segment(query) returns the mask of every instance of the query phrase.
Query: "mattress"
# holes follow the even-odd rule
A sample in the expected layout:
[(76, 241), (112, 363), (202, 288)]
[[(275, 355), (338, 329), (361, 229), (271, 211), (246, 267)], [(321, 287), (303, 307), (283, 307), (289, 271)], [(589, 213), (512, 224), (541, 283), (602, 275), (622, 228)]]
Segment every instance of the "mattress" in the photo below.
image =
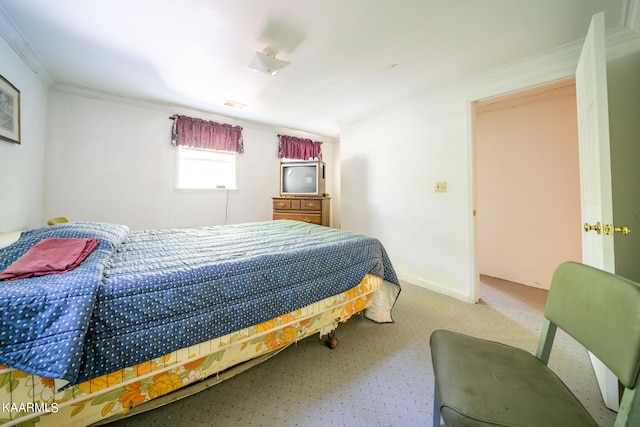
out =
[(335, 329), (338, 324), (371, 307), (374, 296), (384, 288), (396, 286), (374, 275), (366, 275), (358, 285), (347, 291), (250, 327), (239, 330), (221, 337), (181, 349), (124, 369), (118, 370), (61, 390), (64, 381), (39, 377), (0, 364), (0, 404), (2, 408), (0, 424), (7, 427), (26, 422), (30, 425), (51, 427), (62, 426), (84, 426), (106, 419), (121, 417), (158, 406), (189, 395), (220, 382), (253, 365), (253, 361), (261, 361), (304, 338), (317, 334), (322, 336)]

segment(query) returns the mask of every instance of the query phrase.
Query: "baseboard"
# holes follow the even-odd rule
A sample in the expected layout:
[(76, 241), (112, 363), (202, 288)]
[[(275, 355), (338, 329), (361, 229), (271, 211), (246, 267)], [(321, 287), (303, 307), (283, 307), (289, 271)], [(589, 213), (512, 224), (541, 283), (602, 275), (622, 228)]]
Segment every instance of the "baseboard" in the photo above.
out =
[(430, 281), (418, 278), (417, 277), (400, 273), (397, 274), (400, 280), (419, 286), (438, 293), (452, 297), (465, 302), (472, 302), (471, 294), (456, 291), (442, 285), (440, 285)]

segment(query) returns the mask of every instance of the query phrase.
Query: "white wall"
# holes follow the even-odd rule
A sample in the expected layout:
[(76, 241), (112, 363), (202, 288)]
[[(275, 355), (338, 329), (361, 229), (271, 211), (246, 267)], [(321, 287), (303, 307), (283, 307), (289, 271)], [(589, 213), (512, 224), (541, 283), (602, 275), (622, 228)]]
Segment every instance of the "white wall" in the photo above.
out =
[[(209, 116), (205, 113), (176, 111), (165, 106), (90, 98), (74, 94), (51, 92), (49, 107), (44, 212), (47, 217), (65, 216), (71, 220), (83, 220), (121, 223), (135, 229), (199, 226), (270, 220), (272, 213), (272, 197), (278, 195), (279, 163), (277, 156), (277, 134), (283, 131), (245, 123), (234, 123), (232, 119)], [(242, 126), (245, 152), (239, 156), (238, 191), (190, 191), (174, 189), (175, 165), (175, 149), (170, 144), (171, 115), (176, 112)], [(333, 164), (333, 141), (323, 143), (323, 155), (329, 169)], [(327, 184), (328, 192), (332, 192), (333, 180), (330, 173)], [(323, 142), (326, 138), (316, 137)]]
[[(341, 182), (342, 228), (377, 236), (385, 246), (400, 278), (454, 297), (471, 302), (478, 299), (478, 272), (477, 267), (474, 186), (471, 102), (573, 76), (581, 46), (575, 43), (531, 59), (499, 68), (434, 93), (420, 94), (413, 99), (341, 124)], [(638, 42), (619, 41), (608, 39), (608, 58), (613, 54), (620, 57), (639, 49)], [(434, 193), (435, 181), (447, 181), (447, 193)]]
[[(341, 133), (341, 184), (342, 228), (375, 236), (385, 245), (397, 272), (402, 279), (465, 299), (470, 275), (469, 246), (471, 208), (469, 198), (469, 149), (467, 139), (467, 106), (463, 99), (450, 98), (437, 103), (426, 103), (383, 113), (345, 125)], [(447, 181), (447, 193), (434, 193), (435, 181)]]
[(45, 128), (47, 97), (47, 88), (39, 81), (37, 77), (6, 43), (4, 39), (0, 38), (0, 74), (20, 91), (21, 115), (21, 145), (0, 140), (0, 232), (19, 230), (41, 226), (43, 222), (43, 170), (45, 155)]

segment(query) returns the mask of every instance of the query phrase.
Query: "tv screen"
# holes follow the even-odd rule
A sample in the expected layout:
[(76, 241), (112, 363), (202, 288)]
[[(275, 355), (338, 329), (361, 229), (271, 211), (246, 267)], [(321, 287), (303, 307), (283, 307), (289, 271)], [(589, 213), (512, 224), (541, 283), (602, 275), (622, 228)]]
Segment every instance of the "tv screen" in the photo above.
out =
[(322, 195), (324, 192), (324, 163), (320, 162), (306, 163), (282, 163), (281, 168), (281, 195)]

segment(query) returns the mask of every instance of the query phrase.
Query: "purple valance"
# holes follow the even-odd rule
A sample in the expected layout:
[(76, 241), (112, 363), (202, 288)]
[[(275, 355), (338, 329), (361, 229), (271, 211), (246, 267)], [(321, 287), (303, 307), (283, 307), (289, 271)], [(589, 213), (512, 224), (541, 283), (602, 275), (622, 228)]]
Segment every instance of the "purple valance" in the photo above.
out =
[(240, 153), (244, 152), (242, 133), (242, 128), (239, 126), (233, 126), (181, 115), (175, 115), (171, 117), (174, 121), (172, 129), (172, 144), (178, 146), (182, 146), (194, 148), (235, 152)]
[(279, 135), (279, 146), (278, 157), (281, 158), (301, 160), (317, 159), (321, 161), (322, 157), (321, 146), (322, 142), (313, 141), (310, 139), (305, 139), (284, 135)]

